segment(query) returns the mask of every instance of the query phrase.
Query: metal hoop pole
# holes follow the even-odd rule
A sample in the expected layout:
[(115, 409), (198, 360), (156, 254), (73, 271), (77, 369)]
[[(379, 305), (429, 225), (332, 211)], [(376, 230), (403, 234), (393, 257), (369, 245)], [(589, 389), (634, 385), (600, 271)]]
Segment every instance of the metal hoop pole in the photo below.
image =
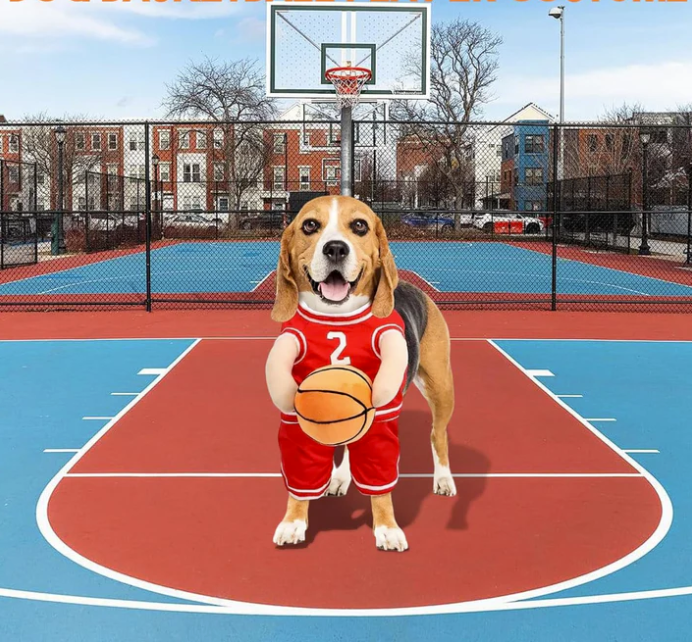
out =
[(353, 196), (353, 191), (352, 171), (353, 165), (353, 132), (352, 109), (350, 106), (343, 106), (341, 110), (341, 195), (348, 196)]

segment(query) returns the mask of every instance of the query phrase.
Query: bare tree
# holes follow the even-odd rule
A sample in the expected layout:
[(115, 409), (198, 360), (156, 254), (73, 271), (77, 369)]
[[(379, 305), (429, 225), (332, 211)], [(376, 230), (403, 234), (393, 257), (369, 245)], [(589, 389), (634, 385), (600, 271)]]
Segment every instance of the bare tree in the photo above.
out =
[[(426, 101), (399, 101), (393, 104), (392, 113), (397, 119), (410, 122), (402, 127), (402, 134), (407, 141), (420, 145), (421, 149), (455, 187), (455, 208), (461, 210), (468, 195), (468, 184), (459, 178), (468, 176), (472, 161), (472, 132), (468, 131), (469, 121), (480, 112), (482, 106), (491, 100), (491, 87), (496, 79), (498, 50), (502, 42), (501, 37), (475, 23), (459, 19), (454, 21), (433, 26), (431, 46), (431, 68), (430, 99)], [(457, 213), (455, 227), (459, 227), (459, 217)], [(432, 122), (440, 124), (425, 124)]]
[[(72, 202), (74, 195), (74, 187), (83, 184), (88, 171), (101, 171), (107, 154), (105, 141), (103, 141), (101, 150), (86, 151), (86, 144), (83, 150), (77, 143), (77, 134), (86, 136), (84, 129), (77, 124), (89, 119), (84, 115), (70, 115), (57, 119), (44, 112), (25, 117), (24, 121), (32, 126), (22, 127), (21, 138), (22, 161), (35, 165), (38, 174), (52, 177), (53, 185), (57, 185), (58, 149), (55, 133), (57, 123), (61, 122), (67, 131), (63, 152), (63, 175), (66, 205), (68, 209), (77, 209)], [(98, 126), (93, 129), (101, 131)]]
[[(258, 71), (256, 62), (248, 59), (224, 62), (218, 62), (206, 57), (202, 62), (189, 64), (167, 88), (167, 96), (162, 103), (170, 117), (198, 119), (203, 119), (214, 124), (214, 142), (212, 146), (214, 158), (223, 164), (223, 178), (228, 196), (233, 202), (235, 211), (239, 211), (242, 195), (259, 181), (271, 151), (262, 122), (272, 118), (276, 113), (275, 101), (266, 96), (263, 75)], [(237, 213), (230, 216), (231, 227), (237, 227)]]

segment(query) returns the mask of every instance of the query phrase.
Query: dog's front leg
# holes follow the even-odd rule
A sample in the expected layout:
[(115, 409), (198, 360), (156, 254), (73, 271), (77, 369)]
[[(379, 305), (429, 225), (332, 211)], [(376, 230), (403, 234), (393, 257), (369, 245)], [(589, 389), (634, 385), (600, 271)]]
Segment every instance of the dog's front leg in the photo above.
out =
[(283, 546), (287, 544), (298, 544), (305, 541), (306, 532), (308, 523), (308, 518), (309, 500), (299, 500), (289, 495), (287, 510), (284, 517), (276, 529), (273, 540), (277, 546)]

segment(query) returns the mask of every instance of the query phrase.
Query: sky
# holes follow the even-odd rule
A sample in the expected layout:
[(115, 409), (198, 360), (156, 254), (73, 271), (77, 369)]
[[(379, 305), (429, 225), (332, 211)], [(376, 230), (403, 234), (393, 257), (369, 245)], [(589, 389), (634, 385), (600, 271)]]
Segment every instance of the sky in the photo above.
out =
[[(251, 2), (172, 0), (153, 2), (142, 0), (0, 0), (0, 113), (13, 121), (43, 112), (55, 118), (80, 116), (98, 119), (154, 119), (166, 116), (162, 104), (167, 86), (187, 63), (209, 57), (219, 59), (255, 58), (264, 68), (266, 3), (261, 0)], [(607, 109), (627, 103), (640, 103), (648, 110), (665, 112), (692, 101), (692, 0), (674, 2), (625, 0), (564, 0), (566, 36), (566, 121), (597, 119)], [(500, 120), (531, 101), (557, 116), (559, 109), (559, 23), (547, 14), (560, 0), (486, 0), (472, 1), (431, 0), (433, 23), (463, 18), (479, 23), (502, 37), (497, 80), (493, 87), (493, 100), (483, 107), (484, 120)]]

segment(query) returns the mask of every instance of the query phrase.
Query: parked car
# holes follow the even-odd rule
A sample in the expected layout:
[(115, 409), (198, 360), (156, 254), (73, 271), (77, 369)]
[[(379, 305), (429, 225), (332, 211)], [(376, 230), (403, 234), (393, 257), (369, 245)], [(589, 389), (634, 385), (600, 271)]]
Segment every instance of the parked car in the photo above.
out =
[(420, 229), (431, 229), (443, 232), (448, 232), (454, 230), (454, 217), (447, 214), (443, 214), (432, 212), (412, 212), (401, 217), (401, 223), (409, 227)]
[(288, 214), (282, 210), (272, 210), (270, 211), (253, 212), (242, 217), (239, 222), (239, 229), (244, 230), (260, 229), (263, 230), (283, 230), (286, 225), (288, 218)]
[(196, 213), (185, 213), (165, 217), (163, 226), (164, 228), (163, 232), (165, 237), (173, 237), (178, 236), (186, 238), (207, 238), (214, 237), (223, 224), (222, 220), (218, 218), (208, 218)]
[(473, 226), (487, 233), (493, 233), (538, 234), (545, 230), (545, 224), (541, 219), (517, 213), (500, 213), (495, 211), (485, 213), (474, 217)]

